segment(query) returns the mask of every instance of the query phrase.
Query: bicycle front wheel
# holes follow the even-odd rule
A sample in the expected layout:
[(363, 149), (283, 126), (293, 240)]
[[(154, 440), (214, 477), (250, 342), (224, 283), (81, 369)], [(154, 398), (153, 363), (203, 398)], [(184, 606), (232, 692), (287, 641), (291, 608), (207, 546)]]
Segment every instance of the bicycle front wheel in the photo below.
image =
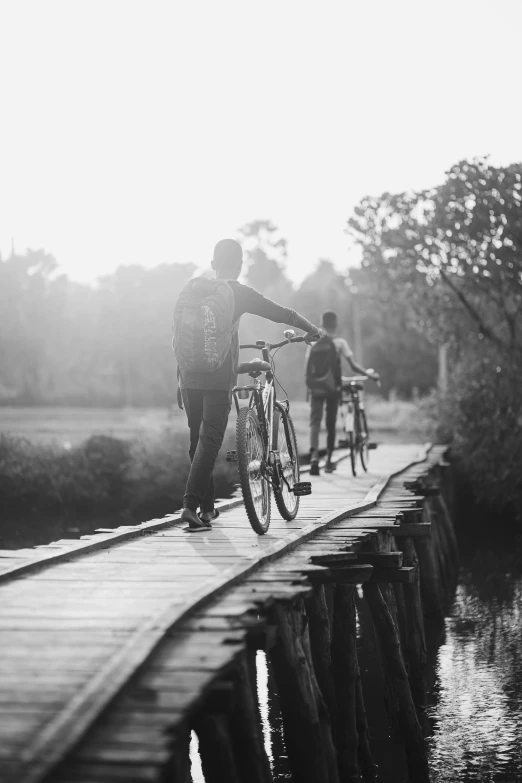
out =
[(236, 440), (239, 474), (244, 503), (249, 521), (254, 531), (261, 535), (267, 532), (270, 523), (271, 505), (270, 485), (264, 476), (264, 472), (266, 468), (266, 453), (265, 442), (262, 431), (256, 412), (250, 408), (242, 408), (238, 414), (236, 429)]
[(298, 513), (300, 498), (293, 493), (293, 487), (300, 479), (299, 463), (297, 442), (293, 422), (288, 412), (277, 407), (274, 412), (274, 447), (279, 453), (281, 471), (279, 488), (274, 493), (277, 507), (282, 517), (287, 521), (293, 520)]

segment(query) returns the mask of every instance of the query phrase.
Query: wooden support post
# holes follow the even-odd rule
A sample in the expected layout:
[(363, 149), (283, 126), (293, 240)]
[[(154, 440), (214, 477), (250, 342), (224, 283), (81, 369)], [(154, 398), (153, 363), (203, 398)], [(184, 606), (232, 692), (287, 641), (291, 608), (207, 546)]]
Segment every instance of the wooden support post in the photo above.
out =
[(334, 601), (334, 615), (332, 641), (332, 660), (335, 680), (337, 704), (336, 727), (336, 744), (338, 756), (340, 780), (344, 781), (359, 781), (358, 758), (358, 737), (356, 717), (356, 686), (359, 675), (356, 646), (356, 616), (354, 596), (356, 588), (348, 585), (336, 585)]
[(406, 537), (400, 540), (403, 548), (404, 563), (415, 568), (415, 574), (413, 583), (402, 586), (405, 602), (408, 630), (405, 652), (408, 662), (410, 686), (420, 724), (425, 729), (426, 718), (425, 711), (427, 700), (425, 676), (426, 659), (427, 655), (423, 614), (420, 590), (420, 578), (418, 558), (414, 543), (411, 538)]
[(236, 764), (234, 750), (229, 727), (228, 718), (224, 713), (218, 714), (206, 713), (203, 709), (196, 717), (193, 725), (199, 740), (199, 748), (204, 776), (206, 783), (221, 783), (225, 780), (229, 783), (242, 783)]
[(306, 608), (309, 619), (309, 633), (311, 652), (316, 678), (328, 711), (332, 727), (332, 735), (335, 739), (336, 700), (334, 679), (332, 667), (331, 646), (331, 631), (327, 604), (323, 585), (319, 585), (314, 588), (312, 596), (306, 602)]
[(186, 725), (177, 727), (175, 733), (171, 737), (170, 744), (172, 752), (171, 757), (162, 770), (160, 778), (160, 783), (192, 783), (190, 756), (190, 729)]
[(430, 503), (428, 505), (430, 518), (432, 519), (437, 532), (439, 545), (439, 570), (441, 577), (441, 583), (444, 596), (445, 606), (449, 605), (454, 585), (453, 580), (453, 569), (451, 561), (451, 547), (444, 518), (436, 504)]
[(437, 474), (441, 485), (442, 495), (452, 515), (455, 511), (455, 482), (451, 464), (447, 462), (441, 463), (437, 466)]
[(327, 606), (330, 629), (330, 634), (333, 624), (334, 602), (335, 584), (324, 584), (324, 591), (325, 601)]
[(398, 628), (401, 647), (401, 650), (408, 669), (409, 669), (409, 661), (407, 653), (408, 633), (409, 635), (408, 620), (403, 589), (403, 583), (398, 582), (394, 582), (391, 586), (393, 590), (394, 598), (397, 611)]
[(336, 758), (327, 711), (321, 696), (306, 648), (310, 644), (303, 633), (305, 616), (302, 610), (276, 603), (271, 610), (271, 615), (278, 628), (278, 637), (270, 655), (277, 685), (283, 718), (284, 735), (292, 774), (298, 783), (316, 783), (321, 780), (327, 783), (339, 783), (336, 771)]
[(365, 597), (357, 595), (355, 600), (361, 631), (361, 652), (360, 661), (362, 690), (364, 697), (364, 706), (369, 725), (371, 754), (380, 769), (393, 769), (397, 775), (407, 775), (407, 767), (405, 751), (399, 729), (395, 696), (390, 689), (390, 683), (386, 677), (382, 654), (369, 605)]
[(322, 740), (326, 753), (330, 782), (340, 783), (338, 773), (337, 755), (335, 747), (334, 737), (330, 715), (318, 684), (313, 664), (310, 640), (310, 630), (309, 619), (304, 606), (304, 602), (301, 599), (300, 603), (303, 622), (297, 625), (297, 630), (301, 629), (303, 648), (308, 658), (311, 674), (312, 683), (319, 716)]
[(232, 738), (238, 772), (241, 780), (250, 783), (270, 783), (272, 779), (269, 762), (264, 747), (255, 683), (251, 681), (250, 670), (246, 655), (252, 656), (256, 654), (249, 650), (239, 657), (236, 665), (235, 702), (229, 717), (230, 732)]
[(445, 500), (443, 496), (439, 495), (433, 502), (435, 508), (440, 515), (441, 521), (446, 531), (449, 548), (452, 567), (452, 573), (455, 583), (458, 577), (459, 561), (459, 556), (458, 543), (452, 518)]
[(363, 694), (362, 683), (359, 668), (356, 686), (356, 720), (359, 743), (358, 748), (358, 757), (360, 769), (364, 783), (374, 783), (378, 778), (378, 768), (373, 759), (371, 751), (369, 730)]
[(426, 617), (440, 625), (444, 620), (442, 596), (440, 590), (438, 570), (434, 552), (432, 546), (431, 538), (416, 538), (415, 543), (420, 569), (420, 579), (422, 602)]
[(287, 756), (287, 752), (283, 734), (283, 720), (279, 695), (272, 664), (267, 654), (266, 661), (268, 680), (268, 716), (270, 731), (270, 738), (271, 756), (273, 767), (273, 774), (275, 778), (282, 777), (288, 774)]
[(397, 700), (400, 727), (407, 754), (408, 764), (411, 779), (418, 783), (429, 783), (429, 773), (425, 746), (421, 727), (418, 721), (409, 685), (408, 677), (402, 656), (397, 628), (387, 605), (377, 584), (365, 583), (363, 587), (364, 594), (368, 601), (377, 633), (381, 642), (381, 646), (385, 656), (387, 677), (391, 681)]

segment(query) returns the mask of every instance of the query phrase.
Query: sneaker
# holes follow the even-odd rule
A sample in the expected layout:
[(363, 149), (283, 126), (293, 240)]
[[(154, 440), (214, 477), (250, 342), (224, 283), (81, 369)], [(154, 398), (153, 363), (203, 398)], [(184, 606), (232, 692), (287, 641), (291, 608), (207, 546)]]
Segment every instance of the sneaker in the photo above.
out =
[(318, 476), (320, 475), (319, 464), (318, 460), (314, 460), (311, 462), (310, 469), (310, 475), (313, 476)]
[(326, 473), (331, 473), (335, 471), (337, 466), (337, 465), (329, 460), (326, 463), (326, 464), (324, 469)]

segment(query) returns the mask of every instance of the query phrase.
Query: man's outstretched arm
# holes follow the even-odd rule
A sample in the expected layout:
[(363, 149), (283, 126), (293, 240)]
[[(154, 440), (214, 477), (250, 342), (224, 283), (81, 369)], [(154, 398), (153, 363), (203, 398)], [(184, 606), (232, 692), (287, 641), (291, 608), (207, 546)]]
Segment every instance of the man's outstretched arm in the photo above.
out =
[(291, 308), (287, 308), (280, 305), (265, 297), (254, 289), (245, 286), (243, 289), (244, 302), (242, 308), (243, 312), (254, 314), (276, 323), (281, 323), (298, 328), (306, 332), (310, 337), (320, 333), (320, 329), (311, 322)]

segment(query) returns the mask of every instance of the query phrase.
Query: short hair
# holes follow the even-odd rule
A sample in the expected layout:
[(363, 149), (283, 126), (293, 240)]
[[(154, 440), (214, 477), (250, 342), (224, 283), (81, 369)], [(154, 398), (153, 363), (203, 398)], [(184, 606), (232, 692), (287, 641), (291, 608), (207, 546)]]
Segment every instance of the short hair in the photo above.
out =
[(338, 320), (337, 313), (333, 311), (325, 311), (322, 316), (322, 326), (327, 329), (331, 329), (332, 330), (337, 328)]
[(215, 245), (213, 256), (213, 260), (215, 267), (225, 271), (230, 268), (235, 268), (242, 263), (243, 255), (241, 244), (233, 239), (222, 239)]

